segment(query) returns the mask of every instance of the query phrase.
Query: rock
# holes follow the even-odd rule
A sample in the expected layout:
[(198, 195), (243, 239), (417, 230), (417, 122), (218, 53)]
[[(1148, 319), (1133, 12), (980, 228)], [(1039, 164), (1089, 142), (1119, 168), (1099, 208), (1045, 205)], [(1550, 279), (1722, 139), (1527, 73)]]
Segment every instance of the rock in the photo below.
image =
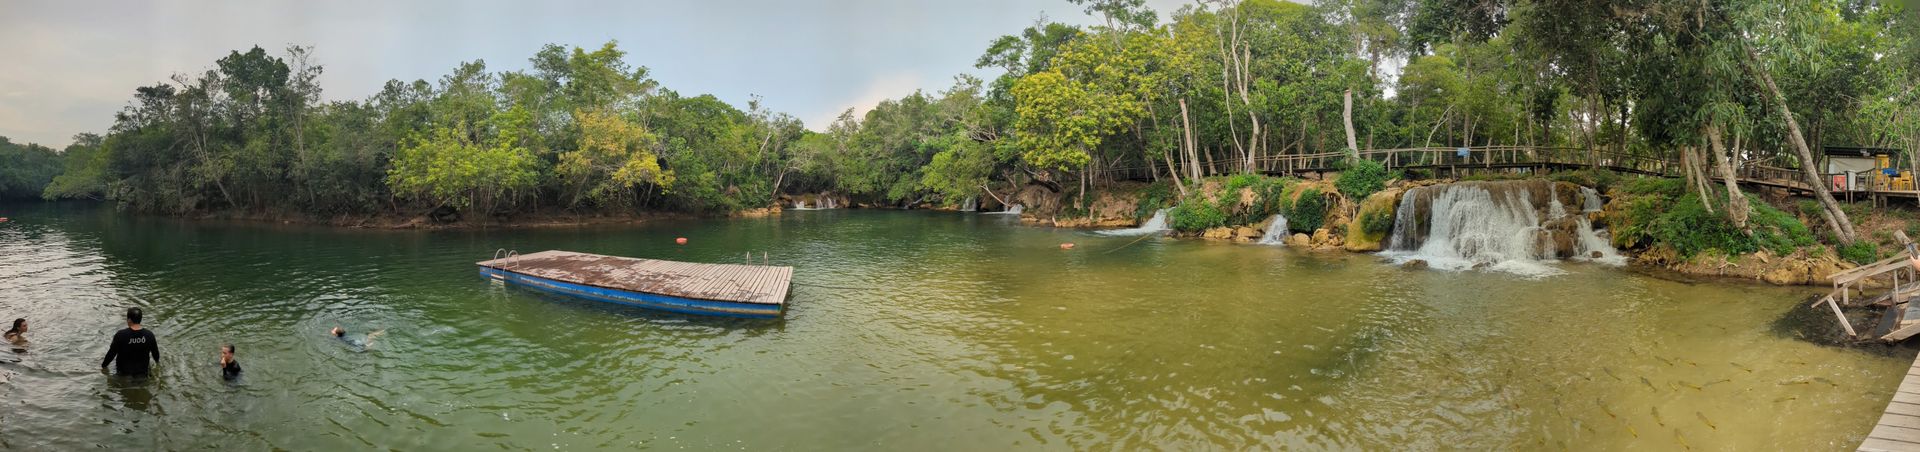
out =
[(1599, 259), (1605, 256), (1603, 252), (1597, 251), (1593, 251), (1589, 253), (1589, 258), (1594, 259)]
[(1262, 235), (1260, 231), (1249, 227), (1243, 226), (1234, 229), (1234, 239), (1245, 241), (1249, 241), (1257, 239)]
[(1231, 239), (1234, 235), (1234, 231), (1232, 228), (1224, 227), (1218, 227), (1216, 228), (1210, 228), (1205, 230), (1202, 235), (1203, 238), (1212, 239)]
[(1289, 246), (1305, 246), (1310, 245), (1311, 239), (1306, 234), (1296, 233), (1287, 237), (1284, 242)]
[(1769, 270), (1761, 275), (1760, 279), (1769, 283), (1777, 285), (1795, 285), (1804, 283), (1806, 280), (1804, 270), (1795, 266), (1784, 266)]
[[(1356, 214), (1349, 224), (1343, 247), (1348, 251), (1361, 252), (1379, 251), (1384, 248), (1384, 243), (1391, 230), (1391, 224), (1397, 211), (1401, 199), (1406, 192), (1406, 188), (1396, 187), (1377, 192), (1361, 201)], [(1382, 230), (1368, 230), (1368, 219), (1375, 221), (1384, 221), (1387, 226)], [(1376, 229), (1380, 229), (1376, 223)]]
[(1416, 269), (1423, 270), (1429, 268), (1429, 265), (1427, 261), (1419, 259), (1412, 259), (1404, 263), (1401, 267), (1408, 269)]
[(1331, 235), (1330, 230), (1323, 228), (1314, 231), (1311, 240), (1312, 243), (1317, 244), (1325, 243), (1331, 240)]

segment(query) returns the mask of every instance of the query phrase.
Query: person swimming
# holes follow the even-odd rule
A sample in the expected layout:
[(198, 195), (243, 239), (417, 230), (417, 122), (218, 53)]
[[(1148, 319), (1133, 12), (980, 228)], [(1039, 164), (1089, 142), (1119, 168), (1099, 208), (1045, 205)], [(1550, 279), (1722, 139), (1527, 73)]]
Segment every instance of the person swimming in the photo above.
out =
[(238, 378), (242, 374), (242, 369), (235, 358), (235, 347), (231, 344), (226, 344), (221, 347), (220, 358), (220, 364), (223, 378), (230, 380)]
[(28, 323), (26, 319), (22, 318), (17, 318), (12, 324), (11, 328), (6, 331), (3, 336), (5, 340), (16, 345), (26, 345), (28, 342), (24, 335), (28, 330)]
[(365, 351), (370, 348), (378, 337), (384, 334), (384, 329), (371, 332), (360, 338), (353, 338), (347, 337), (347, 332), (343, 327), (335, 326), (330, 330), (330, 334), (335, 338), (359, 351)]

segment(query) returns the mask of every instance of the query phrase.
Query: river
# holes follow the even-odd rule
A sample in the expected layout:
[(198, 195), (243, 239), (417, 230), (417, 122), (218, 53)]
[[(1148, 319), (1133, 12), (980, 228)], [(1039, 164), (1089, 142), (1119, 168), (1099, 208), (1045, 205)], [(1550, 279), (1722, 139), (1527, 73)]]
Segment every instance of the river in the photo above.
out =
[[(1723, 281), (1678, 281), (1596, 264), (1559, 263), (1560, 275), (1532, 278), (1497, 272), (1406, 269), (1370, 255), (1320, 254), (1281, 247), (1127, 237), (1021, 226), (1014, 217), (959, 213), (821, 210), (765, 218), (667, 221), (637, 226), (419, 232), (197, 222), (130, 215), (83, 205), (0, 205), (0, 301), (0, 319), (29, 318), (31, 345), (0, 369), (0, 449), (136, 448), (489, 450), (672, 449), (926, 450), (1201, 449), (1851, 449), (1869, 431), (1915, 354), (1912, 348), (1830, 346), (1832, 321), (1801, 302), (1816, 290)], [(555, 249), (716, 263), (741, 262), (743, 255), (797, 268), (789, 311), (781, 321), (710, 320), (612, 307), (502, 286), (477, 276), (474, 265), (499, 249)], [(97, 365), (126, 307), (142, 307), (165, 355), (153, 379), (133, 381), (101, 374)], [(324, 333), (333, 326), (386, 333), (365, 353), (346, 347)], [(221, 343), (234, 343), (247, 373), (238, 383), (223, 382), (215, 365)]]

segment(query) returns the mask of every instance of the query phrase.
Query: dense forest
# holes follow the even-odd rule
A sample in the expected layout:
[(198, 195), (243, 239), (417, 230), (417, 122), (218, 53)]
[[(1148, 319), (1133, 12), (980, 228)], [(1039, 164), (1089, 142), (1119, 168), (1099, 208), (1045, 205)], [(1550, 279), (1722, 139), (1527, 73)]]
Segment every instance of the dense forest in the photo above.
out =
[[(1822, 145), (1856, 145), (1920, 149), (1920, 20), (1911, 6), (1872, 0), (1762, 1), (1732, 0), (1329, 0), (1307, 5), (1275, 0), (1203, 1), (1163, 16), (1135, 0), (1075, 0), (1100, 24), (1081, 27), (1043, 20), (986, 44), (975, 64), (994, 78), (960, 75), (944, 90), (911, 94), (809, 130), (791, 116), (767, 110), (756, 100), (742, 107), (661, 87), (614, 42), (590, 49), (549, 45), (531, 57), (527, 70), (491, 72), (481, 60), (463, 64), (437, 81), (390, 81), (375, 96), (359, 101), (323, 101), (317, 78), (323, 70), (308, 48), (235, 51), (204, 71), (139, 89), (104, 136), (83, 134), (55, 158), (44, 148), (0, 144), (8, 169), (0, 174), (0, 196), (44, 179), (46, 198), (98, 198), (153, 212), (290, 211), (319, 215), (423, 212), (448, 208), (480, 216), (549, 210), (612, 213), (650, 210), (727, 211), (771, 205), (779, 194), (829, 191), (874, 204), (953, 203), (1036, 182), (1078, 194), (1099, 189), (1101, 169), (1145, 166), (1182, 191), (1197, 178), (1244, 169), (1214, 165), (1275, 155), (1421, 146), (1539, 145), (1663, 156), (1724, 170), (1739, 161), (1806, 169)], [(1826, 226), (1846, 242), (1853, 227), (1824, 192)]]

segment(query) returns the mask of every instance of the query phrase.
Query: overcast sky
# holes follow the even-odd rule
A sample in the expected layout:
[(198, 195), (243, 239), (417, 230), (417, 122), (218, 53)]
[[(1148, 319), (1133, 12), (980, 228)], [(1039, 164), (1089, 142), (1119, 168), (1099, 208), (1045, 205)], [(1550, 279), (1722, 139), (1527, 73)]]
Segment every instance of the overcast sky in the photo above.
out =
[[(710, 93), (742, 108), (750, 95), (762, 95), (770, 108), (796, 116), (817, 130), (848, 107), (862, 108), (921, 89), (935, 91), (951, 85), (954, 74), (995, 75), (971, 65), (994, 37), (1016, 33), (1043, 15), (1055, 21), (1084, 24), (1096, 21), (1065, 0), (979, 0), (957, 1), (855, 0), (802, 1), (730, 0), (652, 2), (588, 1), (508, 2), (499, 0), (414, 2), (362, 1), (139, 1), (3, 0), (0, 19), (0, 136), (61, 148), (80, 132), (103, 133), (136, 87), (166, 80), (174, 73), (200, 73), (229, 52), (259, 45), (278, 55), (289, 44), (316, 46), (315, 58), (326, 69), (320, 81), (326, 99), (364, 99), (389, 79), (436, 81), (464, 60), (484, 59), (492, 72), (525, 69), (529, 57), (546, 43), (593, 48), (609, 40), (618, 40), (632, 64), (643, 65), (666, 87), (691, 95)], [(1189, 0), (1148, 0), (1163, 18)]]

